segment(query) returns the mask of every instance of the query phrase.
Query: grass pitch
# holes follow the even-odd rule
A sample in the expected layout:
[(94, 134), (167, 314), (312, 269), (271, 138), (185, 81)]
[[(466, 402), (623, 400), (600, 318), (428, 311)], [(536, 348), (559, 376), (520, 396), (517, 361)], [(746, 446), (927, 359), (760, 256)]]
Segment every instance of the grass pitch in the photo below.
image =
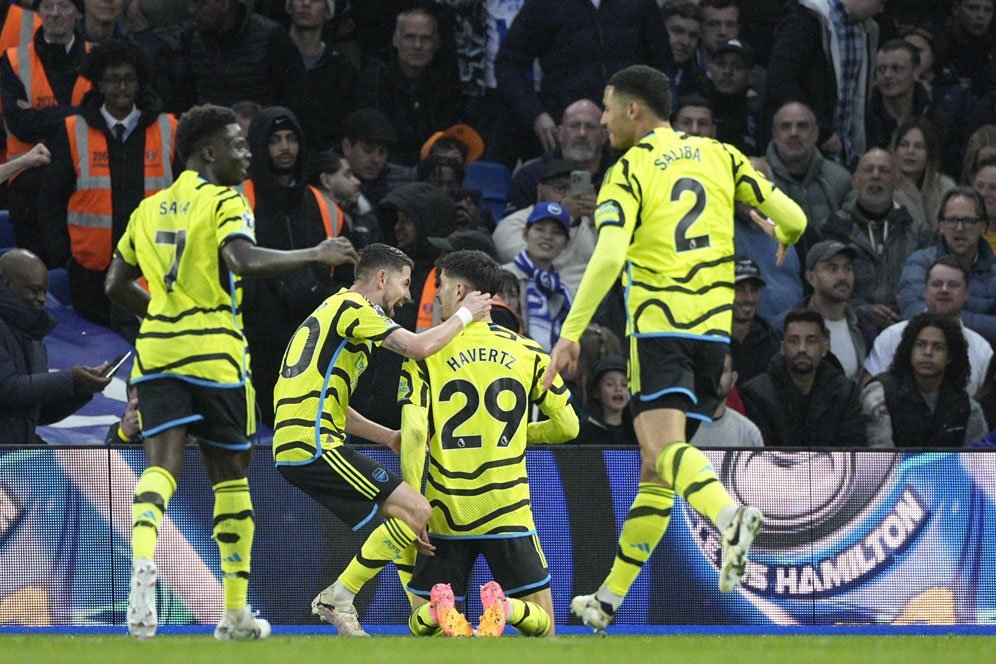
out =
[(9, 664), (56, 662), (68, 664), (116, 664), (257, 663), (390, 664), (506, 662), (517, 664), (575, 662), (614, 664), (644, 664), (648, 662), (723, 664), (776, 663), (805, 664), (865, 662), (877, 664), (964, 663), (979, 664), (996, 659), (992, 654), (992, 637), (978, 636), (608, 636), (562, 636), (549, 639), (528, 639), (508, 636), (495, 640), (416, 639), (411, 637), (373, 637), (365, 639), (347, 639), (330, 636), (276, 636), (261, 642), (216, 642), (209, 636), (160, 636), (146, 643), (119, 636), (0, 635), (0, 663)]

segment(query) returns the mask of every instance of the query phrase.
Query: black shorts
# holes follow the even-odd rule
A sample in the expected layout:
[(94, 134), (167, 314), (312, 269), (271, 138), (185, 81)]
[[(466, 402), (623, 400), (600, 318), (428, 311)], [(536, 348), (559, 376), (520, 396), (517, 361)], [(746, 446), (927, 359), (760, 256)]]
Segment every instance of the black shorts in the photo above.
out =
[(433, 586), (438, 583), (449, 583), (457, 600), (465, 600), (468, 582), (477, 557), (483, 554), (495, 581), (499, 582), (508, 597), (523, 597), (550, 587), (550, 576), (547, 564), (537, 535), (533, 534), (519, 537), (443, 539), (430, 535), (430, 541), (436, 547), (435, 556), (417, 555), (413, 576), (407, 589), (415, 595), (428, 599)]
[(354, 530), (359, 530), (375, 516), (380, 506), (402, 482), (401, 478), (378, 463), (347, 445), (339, 445), (324, 452), (318, 459), (303, 465), (277, 465), (278, 470), (287, 481), (304, 491)]
[(231, 388), (209, 387), (188, 382), (178, 378), (158, 378), (136, 383), (138, 408), (143, 436), (147, 439), (169, 429), (181, 426), (188, 426), (188, 433), (204, 444), (235, 451), (251, 449), (250, 437), (255, 433), (255, 409), (253, 389), (248, 381), (243, 387)]
[(729, 350), (728, 344), (721, 341), (709, 341), (676, 337), (651, 337), (647, 338), (631, 338), (630, 386), (633, 391), (632, 408), (635, 415), (648, 410), (667, 408), (684, 410), (689, 418), (711, 422), (713, 413), (722, 400), (718, 393), (725, 357)]

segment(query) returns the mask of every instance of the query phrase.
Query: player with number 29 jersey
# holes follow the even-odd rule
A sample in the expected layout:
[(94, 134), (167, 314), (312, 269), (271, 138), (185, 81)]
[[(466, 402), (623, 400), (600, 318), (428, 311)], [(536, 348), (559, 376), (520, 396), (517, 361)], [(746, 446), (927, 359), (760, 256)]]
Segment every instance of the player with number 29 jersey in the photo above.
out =
[[(494, 324), (473, 322), (441, 351), (421, 361), (405, 360), (398, 394), (402, 409), (402, 434), (403, 464), (409, 449), (419, 450), (429, 432), (429, 467), (424, 495), (433, 507), (427, 530), (435, 537), (451, 538), (516, 537), (535, 533), (526, 468), (526, 443), (560, 443), (572, 439), (578, 431), (577, 417), (569, 404), (570, 394), (559, 375), (549, 391), (544, 389), (541, 380), (550, 362), (547, 353), (534, 342)], [(534, 404), (550, 419), (529, 423), (530, 412)]]
[(253, 213), (245, 198), (230, 188), (213, 184), (187, 169), (172, 186), (142, 201), (131, 216), (126, 230), (117, 246), (117, 253), (128, 264), (140, 267), (148, 283), (151, 299), (136, 341), (136, 359), (131, 376), (132, 383), (163, 377), (171, 377), (211, 387), (237, 387), (247, 383), (248, 351), (241, 320), (241, 287), (237, 277), (229, 272), (219, 252), (228, 241), (244, 237), (255, 244)]

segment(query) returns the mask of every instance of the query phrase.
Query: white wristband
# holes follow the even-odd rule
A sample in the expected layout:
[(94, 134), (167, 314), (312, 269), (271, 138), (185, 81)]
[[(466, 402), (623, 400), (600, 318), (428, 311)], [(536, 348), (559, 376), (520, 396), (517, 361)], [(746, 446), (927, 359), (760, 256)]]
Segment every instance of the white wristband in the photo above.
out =
[(461, 306), (455, 314), (457, 318), (461, 321), (463, 328), (473, 321), (473, 315), (468, 308)]

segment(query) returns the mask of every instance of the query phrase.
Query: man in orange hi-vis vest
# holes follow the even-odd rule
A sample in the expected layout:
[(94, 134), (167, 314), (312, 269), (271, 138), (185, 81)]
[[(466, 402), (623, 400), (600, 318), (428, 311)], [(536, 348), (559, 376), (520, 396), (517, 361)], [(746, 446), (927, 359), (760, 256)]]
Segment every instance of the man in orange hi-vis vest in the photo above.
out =
[(138, 328), (138, 319), (111, 303), (104, 293), (104, 281), (114, 247), (124, 232), (131, 214), (143, 199), (171, 185), (174, 179), (174, 139), (176, 118), (160, 112), (150, 93), (153, 69), (145, 53), (134, 43), (113, 40), (94, 47), (81, 66), (81, 76), (95, 85), (94, 91), (86, 95), (76, 114), (65, 117), (60, 130), (53, 133), (50, 143), (54, 159), (42, 182), (37, 207), (37, 218), (48, 248), (47, 253), (54, 263), (68, 267), (74, 310), (88, 320), (112, 328), (133, 340)]
[[(247, 138), (252, 154), (249, 170), (250, 178), (243, 183), (242, 190), (253, 209), (256, 221), (255, 233), (258, 245), (265, 248), (286, 250), (315, 246), (327, 237), (335, 237), (346, 246), (352, 246), (344, 236), (344, 219), (338, 207), (329, 203), (319, 190), (307, 184), (304, 172), (305, 141), (299, 121), (293, 112), (281, 105), (262, 108), (252, 117)], [(243, 303), (243, 318), (250, 349), (251, 365), (260, 421), (273, 426), (273, 391), (286, 347), (297, 328), (325, 298), (353, 282), (350, 266), (335, 267), (331, 272), (328, 268), (314, 266), (294, 271), (276, 278), (247, 281)]]
[[(29, 42), (7, 50), (0, 61), (0, 98), (7, 137), (7, 157), (14, 158), (30, 151), (35, 144), (48, 140), (68, 116), (74, 114), (84, 95), (91, 87), (90, 82), (76, 74), (87, 49), (86, 43), (73, 30), (83, 11), (83, 0), (41, 0), (35, 7), (43, 25)], [(29, 169), (15, 175), (10, 182), (9, 197), (10, 218), (14, 226), (17, 245), (37, 253), (50, 267), (54, 265), (37, 223), (36, 204), (41, 178), (40, 169)]]

